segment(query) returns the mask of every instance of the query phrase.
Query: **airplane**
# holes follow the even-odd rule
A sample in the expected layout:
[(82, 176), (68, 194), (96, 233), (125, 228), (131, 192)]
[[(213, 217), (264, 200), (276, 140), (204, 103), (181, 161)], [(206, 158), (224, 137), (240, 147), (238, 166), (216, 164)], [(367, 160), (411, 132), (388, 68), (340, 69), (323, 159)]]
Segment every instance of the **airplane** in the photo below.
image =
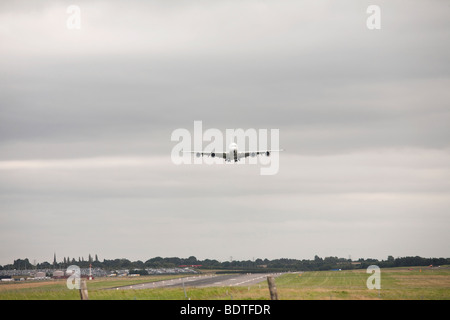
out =
[(254, 157), (258, 155), (263, 155), (270, 156), (271, 152), (279, 152), (284, 151), (283, 149), (277, 150), (253, 151), (244, 151), (238, 152), (238, 148), (236, 143), (230, 143), (228, 152), (215, 152), (193, 151), (184, 151), (184, 153), (195, 153), (197, 158), (205, 156), (209, 156), (213, 158), (217, 157), (225, 159), (225, 161), (229, 162), (233, 161), (236, 162), (240, 161), (241, 158), (245, 158), (250, 156)]

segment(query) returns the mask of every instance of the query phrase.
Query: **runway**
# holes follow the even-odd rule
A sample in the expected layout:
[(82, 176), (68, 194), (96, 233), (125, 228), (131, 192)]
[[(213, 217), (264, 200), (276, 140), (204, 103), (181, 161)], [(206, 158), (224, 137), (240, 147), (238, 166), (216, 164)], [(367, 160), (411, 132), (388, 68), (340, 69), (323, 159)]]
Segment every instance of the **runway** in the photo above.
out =
[(185, 277), (162, 281), (152, 282), (112, 288), (117, 290), (138, 289), (166, 288), (175, 287), (194, 287), (198, 288), (207, 287), (214, 287), (249, 286), (266, 281), (268, 276), (278, 277), (282, 273), (276, 273), (266, 274), (257, 273), (255, 274), (242, 274), (220, 275), (204, 275)]

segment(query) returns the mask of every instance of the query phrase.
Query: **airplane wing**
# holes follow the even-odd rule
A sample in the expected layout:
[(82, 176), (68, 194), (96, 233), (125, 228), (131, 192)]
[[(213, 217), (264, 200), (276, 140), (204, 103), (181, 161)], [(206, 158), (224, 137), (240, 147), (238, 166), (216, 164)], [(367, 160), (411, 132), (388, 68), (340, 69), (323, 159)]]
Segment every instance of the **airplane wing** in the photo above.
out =
[(273, 152), (279, 152), (284, 151), (284, 149), (280, 149), (278, 150), (273, 150), (255, 151), (249, 151), (239, 152), (238, 154), (238, 158), (245, 158), (250, 156), (253, 157), (260, 155), (271, 156), (269, 155)]
[(227, 154), (223, 152), (213, 152), (195, 151), (183, 151), (183, 153), (192, 153), (196, 155), (196, 157), (198, 157), (209, 156), (214, 158), (215, 157), (226, 159), (226, 156)]

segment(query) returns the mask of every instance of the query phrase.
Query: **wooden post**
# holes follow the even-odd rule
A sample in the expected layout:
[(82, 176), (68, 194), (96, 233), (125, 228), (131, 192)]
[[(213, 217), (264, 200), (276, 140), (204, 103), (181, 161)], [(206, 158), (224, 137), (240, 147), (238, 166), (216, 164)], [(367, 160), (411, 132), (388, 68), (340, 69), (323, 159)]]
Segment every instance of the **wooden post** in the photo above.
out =
[(277, 290), (275, 284), (274, 278), (272, 276), (268, 276), (267, 278), (270, 294), (271, 300), (278, 300)]
[(185, 288), (184, 277), (182, 278), (182, 282), (185, 298), (187, 300), (191, 300), (189, 299), (188, 298), (187, 293)]
[(81, 300), (89, 300), (88, 295), (88, 291), (87, 286), (86, 279), (81, 279), (80, 288), (80, 294)]

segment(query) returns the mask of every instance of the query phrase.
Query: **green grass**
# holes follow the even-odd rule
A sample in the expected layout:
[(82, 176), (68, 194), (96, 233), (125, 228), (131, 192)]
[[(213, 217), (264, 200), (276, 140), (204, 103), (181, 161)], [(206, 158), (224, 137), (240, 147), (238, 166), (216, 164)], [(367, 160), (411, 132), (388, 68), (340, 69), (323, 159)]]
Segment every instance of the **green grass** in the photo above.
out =
[[(321, 300), (325, 299), (342, 300), (376, 299), (395, 300), (444, 300), (450, 300), (450, 268), (433, 269), (416, 267), (411, 270), (404, 268), (381, 269), (381, 290), (369, 290), (366, 286), (366, 281), (370, 275), (363, 270), (333, 271), (326, 271), (285, 274), (275, 279), (279, 298), (289, 300)], [(104, 290), (109, 288), (154, 281), (160, 281), (170, 279), (177, 276), (150, 276), (135, 278), (102, 278), (87, 282), (90, 300), (185, 300), (184, 288), (167, 288), (128, 290)], [(67, 289), (65, 280), (56, 280), (46, 282), (4, 283), (0, 284), (0, 300), (24, 300), (28, 299), (39, 300), (80, 300), (79, 291)], [(186, 288), (187, 296), (193, 300), (217, 300), (243, 299), (255, 300), (270, 299), (266, 280), (259, 284), (248, 287), (234, 287)]]
[(366, 281), (370, 275), (362, 270), (306, 272), (302, 274), (288, 274), (277, 278), (277, 288), (281, 299), (343, 299), (347, 300), (370, 299), (399, 300), (446, 299), (450, 299), (450, 269), (446, 269), (412, 268), (412, 271), (407, 268), (393, 268), (391, 269), (381, 269), (381, 290), (369, 290), (366, 286)]

